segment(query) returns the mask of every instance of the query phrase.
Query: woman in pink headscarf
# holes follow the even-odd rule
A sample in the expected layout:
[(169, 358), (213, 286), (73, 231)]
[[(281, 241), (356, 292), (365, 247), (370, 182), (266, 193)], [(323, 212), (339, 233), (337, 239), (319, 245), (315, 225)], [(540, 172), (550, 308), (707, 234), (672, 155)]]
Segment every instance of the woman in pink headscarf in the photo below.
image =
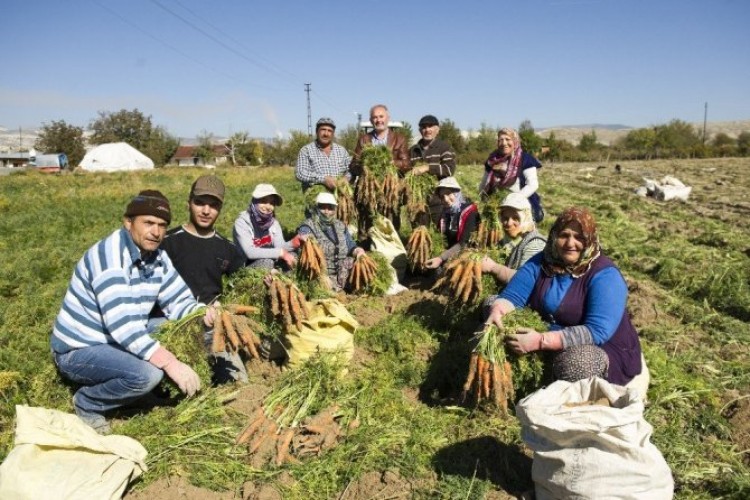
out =
[(539, 186), (537, 172), (543, 165), (532, 155), (522, 150), (520, 137), (514, 129), (505, 127), (498, 132), (497, 149), (490, 154), (485, 164), (485, 175), (480, 185), (480, 192), (483, 198), (488, 196), (501, 189), (519, 193), (527, 198), (531, 205), (534, 222), (539, 223), (544, 218), (544, 213), (541, 203), (541, 199), (537, 191)]

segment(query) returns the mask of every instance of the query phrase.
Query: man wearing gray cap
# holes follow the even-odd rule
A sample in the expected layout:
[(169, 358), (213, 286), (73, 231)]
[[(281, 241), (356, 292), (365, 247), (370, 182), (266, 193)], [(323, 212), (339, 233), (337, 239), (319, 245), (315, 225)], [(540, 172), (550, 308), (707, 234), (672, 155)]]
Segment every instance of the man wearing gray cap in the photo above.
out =
[(345, 148), (333, 142), (335, 131), (335, 122), (329, 118), (320, 118), (316, 124), (316, 140), (302, 147), (299, 152), (295, 172), (296, 178), (301, 182), (304, 193), (314, 185), (321, 185), (331, 192), (335, 191), (337, 178), (344, 176), (349, 177), (348, 171), (350, 157)]
[[(169, 230), (161, 246), (167, 253), (181, 276), (186, 282), (196, 299), (205, 303), (212, 303), (218, 299), (222, 292), (222, 276), (231, 274), (244, 266), (246, 260), (234, 244), (216, 231), (215, 226), (223, 205), (226, 187), (219, 177), (212, 175), (205, 175), (200, 177), (193, 183), (187, 200), (189, 219), (187, 223)], [(214, 353), (210, 359), (213, 372), (213, 383), (222, 383), (234, 380), (245, 382), (247, 378), (247, 372), (243, 362), (237, 353)], [(210, 347), (213, 335), (212, 331), (205, 331), (206, 347)]]
[[(449, 144), (437, 138), (440, 128), (438, 119), (432, 115), (424, 115), (419, 122), (419, 131), (422, 138), (410, 148), (410, 158), (413, 175), (422, 175), (426, 174), (433, 175), (439, 180), (455, 175), (456, 169), (456, 157), (455, 153)], [(442, 201), (434, 194), (428, 199), (429, 214), (417, 222), (426, 226), (430, 221), (437, 227), (441, 217), (443, 209)]]

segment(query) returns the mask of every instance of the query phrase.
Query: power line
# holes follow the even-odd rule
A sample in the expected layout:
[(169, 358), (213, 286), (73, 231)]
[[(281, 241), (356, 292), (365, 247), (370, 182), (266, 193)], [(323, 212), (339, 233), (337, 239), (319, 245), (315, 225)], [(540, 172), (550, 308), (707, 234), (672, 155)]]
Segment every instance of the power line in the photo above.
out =
[(260, 62), (246, 56), (246, 55), (220, 40), (177, 13), (163, 5), (157, 0), (152, 0), (153, 3), (166, 12), (184, 23), (198, 32), (244, 60), (264, 70), (286, 79), (286, 76), (282, 76), (278, 71)]
[[(252, 52), (248, 47), (238, 40), (232, 37), (219, 27), (211, 23), (206, 19), (195, 12), (177, 0), (173, 0), (182, 8), (204, 23), (247, 52)], [(290, 77), (298, 81), (303, 79), (285, 69), (259, 54), (254, 53), (254, 56), (273, 66), (281, 72), (285, 73)]]
[(273, 88), (249, 82), (244, 81), (233, 75), (212, 67), (184, 52), (177, 47), (153, 35), (147, 31), (121, 15), (107, 6), (95, 0), (91, 0), (97, 5), (119, 19), (126, 24), (137, 30), (150, 38), (198, 65), (204, 68), (233, 80), (243, 85), (247, 85), (268, 90), (273, 90)]

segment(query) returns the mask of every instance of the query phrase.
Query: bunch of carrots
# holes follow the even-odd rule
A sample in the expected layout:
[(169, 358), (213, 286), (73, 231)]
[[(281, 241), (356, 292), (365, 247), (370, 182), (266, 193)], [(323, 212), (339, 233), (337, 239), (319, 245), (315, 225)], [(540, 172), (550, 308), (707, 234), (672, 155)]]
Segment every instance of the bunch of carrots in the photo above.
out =
[(262, 330), (260, 326), (245, 314), (258, 312), (258, 307), (233, 304), (217, 309), (218, 317), (215, 322), (212, 343), (212, 352), (237, 351), (244, 348), (253, 358), (260, 359), (258, 348), (261, 342), (255, 332)]
[(356, 220), (357, 217), (356, 210), (354, 203), (354, 196), (352, 187), (347, 178), (341, 176), (336, 183), (336, 192), (337, 204), (336, 217), (343, 222), (347, 226)]
[(469, 250), (463, 252), (457, 257), (446, 264), (444, 274), (435, 283), (432, 288), (433, 291), (446, 291), (453, 302), (456, 302), (462, 305), (467, 305), (475, 302), (481, 295), (483, 290), (482, 283), (482, 275), (481, 264), (482, 254), (474, 251)]
[(427, 227), (423, 225), (417, 227), (410, 236), (407, 243), (407, 255), (412, 271), (423, 271), (425, 263), (429, 260), (432, 250), (432, 239)]
[(348, 281), (351, 288), (352, 292), (356, 293), (365, 290), (373, 282), (376, 277), (377, 271), (377, 265), (373, 259), (366, 254), (362, 254), (355, 261), (348, 278)]
[(499, 408), (503, 415), (508, 415), (508, 400), (513, 400), (515, 394), (512, 377), (512, 368), (506, 357), (501, 333), (495, 325), (489, 325), (475, 335), (477, 345), (470, 357), (469, 370), (467, 378), (462, 388), (461, 401), (466, 403), (472, 396), (478, 405), (483, 399), (489, 399)]
[(287, 330), (294, 326), (298, 329), (302, 330), (302, 321), (310, 318), (310, 308), (304, 295), (294, 283), (288, 278), (277, 274), (272, 276), (269, 288), (269, 296), (271, 307), (271, 312), (273, 316), (279, 319)]

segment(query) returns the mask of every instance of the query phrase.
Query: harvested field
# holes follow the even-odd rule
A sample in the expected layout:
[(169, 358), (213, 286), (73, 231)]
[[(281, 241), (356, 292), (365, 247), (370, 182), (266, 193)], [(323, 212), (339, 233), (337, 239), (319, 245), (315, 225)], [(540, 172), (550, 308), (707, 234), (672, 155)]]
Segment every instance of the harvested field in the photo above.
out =
[[(127, 499), (227, 498), (513, 498), (531, 488), (531, 454), (521, 439), (518, 419), (485, 409), (459, 406), (455, 402), (468, 371), (467, 339), (481, 319), (476, 311), (449, 311), (446, 298), (430, 292), (431, 278), (412, 275), (405, 293), (389, 297), (349, 296), (343, 301), (362, 326), (355, 335), (355, 353), (338, 393), (343, 414), (357, 414), (359, 427), (340, 432), (335, 445), (296, 464), (253, 463), (245, 448), (233, 442), (284, 374), (273, 362), (248, 360), (249, 384), (209, 389), (197, 398), (171, 406), (114, 416), (113, 431), (136, 438), (147, 448), (149, 471), (133, 485)], [(559, 210), (572, 204), (588, 206), (597, 218), (604, 248), (622, 270), (630, 290), (629, 307), (643, 344), (652, 379), (645, 416), (654, 427), (652, 439), (673, 470), (677, 499), (746, 498), (750, 491), (750, 439), (748, 432), (750, 397), (750, 204), (745, 193), (750, 189), (750, 159), (728, 159), (621, 162), (619, 172), (610, 164), (546, 164), (541, 173), (540, 192), (547, 215), (541, 226), (546, 233)], [(171, 199), (176, 224), (187, 216), (181, 204), (199, 169), (163, 169), (145, 173), (45, 176), (30, 172), (0, 177), (0, 252), (0, 320), (4, 326), (0, 344), (0, 372), (16, 373), (0, 379), (0, 459), (12, 449), (16, 403), (71, 411), (72, 388), (59, 379), (49, 355), (48, 336), (75, 264), (88, 247), (117, 227), (128, 198), (140, 189), (159, 188)], [(286, 199), (278, 214), (285, 230), (291, 232), (302, 219), (302, 197), (291, 168), (239, 169), (218, 170), (227, 185), (227, 199), (218, 228), (231, 236), (231, 223), (247, 203), (256, 182), (272, 182)], [(694, 188), (688, 201), (661, 202), (633, 194), (646, 178), (658, 180), (672, 174)], [(478, 185), (479, 167), (460, 167), (458, 177), (463, 186)]]

